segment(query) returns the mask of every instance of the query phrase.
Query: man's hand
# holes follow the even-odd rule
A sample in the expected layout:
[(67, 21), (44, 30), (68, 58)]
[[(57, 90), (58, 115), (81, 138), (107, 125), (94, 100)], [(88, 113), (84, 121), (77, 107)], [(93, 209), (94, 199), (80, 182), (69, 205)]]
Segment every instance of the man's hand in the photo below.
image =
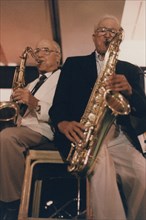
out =
[(85, 138), (84, 137), (84, 134), (83, 133), (85, 129), (85, 126), (82, 124), (78, 122), (74, 121), (63, 121), (59, 123), (58, 122), (58, 127), (59, 131), (65, 135), (71, 142), (75, 143), (79, 143), (81, 139)]
[(109, 78), (106, 82), (106, 89), (109, 89), (113, 91), (122, 92), (126, 95), (130, 96), (132, 93), (132, 88), (131, 86), (124, 75), (120, 74), (122, 75), (118, 74), (114, 74), (114, 75), (109, 77)]
[(34, 97), (28, 89), (23, 88), (19, 88), (15, 90), (12, 95), (13, 100), (16, 101), (21, 104), (22, 103), (28, 105), (29, 108), (31, 109), (36, 108), (37, 105), (39, 100)]

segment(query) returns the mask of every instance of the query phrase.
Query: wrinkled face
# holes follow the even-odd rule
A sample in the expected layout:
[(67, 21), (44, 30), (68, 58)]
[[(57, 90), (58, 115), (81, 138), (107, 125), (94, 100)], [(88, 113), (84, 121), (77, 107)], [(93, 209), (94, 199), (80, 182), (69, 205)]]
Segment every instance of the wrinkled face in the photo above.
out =
[(44, 40), (38, 43), (36, 48), (35, 48), (34, 52), (38, 60), (38, 62), (37, 66), (40, 72), (44, 73), (52, 71), (57, 69), (60, 64), (61, 55), (58, 50), (57, 50), (55, 45), (51, 42), (46, 40)]
[(119, 24), (114, 19), (110, 18), (106, 18), (104, 19), (99, 23), (97, 28), (94, 33), (92, 37), (93, 37), (93, 41), (95, 45), (95, 47), (98, 53), (102, 55), (103, 56), (104, 56), (108, 48), (109, 44), (109, 43), (113, 38), (116, 34), (117, 32), (120, 28)]

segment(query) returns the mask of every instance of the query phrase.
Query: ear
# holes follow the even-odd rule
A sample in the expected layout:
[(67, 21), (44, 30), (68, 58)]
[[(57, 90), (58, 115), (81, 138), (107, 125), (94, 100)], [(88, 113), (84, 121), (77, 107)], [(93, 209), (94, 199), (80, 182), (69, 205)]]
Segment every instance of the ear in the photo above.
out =
[(92, 37), (93, 42), (95, 43), (95, 34), (93, 34)]
[(57, 54), (57, 58), (56, 61), (57, 59), (57, 64), (60, 65), (61, 57), (61, 53), (59, 53)]

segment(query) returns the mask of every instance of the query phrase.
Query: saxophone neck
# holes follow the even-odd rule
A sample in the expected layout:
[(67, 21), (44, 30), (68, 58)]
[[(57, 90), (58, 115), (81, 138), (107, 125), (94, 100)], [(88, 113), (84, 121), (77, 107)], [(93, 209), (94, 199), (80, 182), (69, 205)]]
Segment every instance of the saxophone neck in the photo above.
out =
[(31, 56), (35, 61), (37, 64), (39, 61), (39, 60), (35, 53), (34, 54), (34, 50), (30, 47), (26, 47), (24, 51), (21, 56), (21, 57), (25, 62), (29, 53)]
[(28, 52), (29, 54), (31, 49), (32, 51), (31, 47), (26, 47), (22, 54), (21, 54), (20, 58), (21, 58), (20, 64), (20, 68), (21, 70), (21, 66), (25, 66), (26, 65), (26, 61), (28, 56)]
[(38, 59), (35, 54), (32, 48), (30, 47), (26, 47), (22, 54), (21, 54), (20, 58), (21, 58), (19, 67), (16, 67), (13, 80), (12, 87), (14, 89), (19, 88), (23, 88), (25, 85), (25, 76), (24, 78), (25, 72), (26, 63), (28, 56), (28, 54), (31, 54), (32, 58), (34, 58), (34, 59), (37, 63), (39, 62)]

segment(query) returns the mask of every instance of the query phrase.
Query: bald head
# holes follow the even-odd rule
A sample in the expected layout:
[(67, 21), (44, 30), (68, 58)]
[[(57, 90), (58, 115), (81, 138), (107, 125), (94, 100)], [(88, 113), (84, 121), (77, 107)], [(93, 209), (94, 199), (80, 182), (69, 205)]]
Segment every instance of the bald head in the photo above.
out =
[(61, 50), (59, 45), (56, 41), (52, 40), (43, 39), (39, 41), (36, 46), (37, 48), (41, 48), (45, 47), (50, 49), (53, 50), (58, 51), (56, 52), (61, 53)]
[(97, 23), (96, 25), (95, 23), (94, 29), (94, 33), (95, 33), (97, 29), (104, 26), (104, 22), (105, 23), (110, 26), (110, 23), (112, 23), (112, 27), (113, 25), (115, 29), (118, 30), (119, 30), (121, 26), (119, 21), (117, 17), (110, 15), (105, 15), (101, 17), (100, 17)]
[(48, 72), (53, 71), (59, 68), (61, 59), (61, 50), (59, 45), (56, 41), (52, 40), (44, 39), (38, 42), (34, 51), (35, 54), (37, 58), (38, 62), (38, 64), (37, 65), (40, 72)]

